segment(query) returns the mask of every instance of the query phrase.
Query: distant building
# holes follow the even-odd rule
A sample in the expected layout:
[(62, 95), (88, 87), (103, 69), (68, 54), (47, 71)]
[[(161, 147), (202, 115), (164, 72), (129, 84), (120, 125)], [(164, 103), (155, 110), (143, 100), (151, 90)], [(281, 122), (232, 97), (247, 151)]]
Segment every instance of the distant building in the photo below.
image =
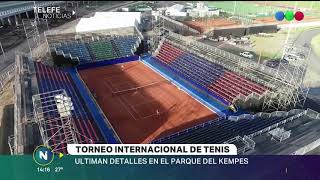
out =
[(127, 7), (121, 9), (123, 13), (124, 12), (129, 12), (129, 8)]
[(205, 2), (197, 2), (195, 6), (191, 3), (187, 3), (187, 5), (185, 6), (180, 4), (176, 4), (170, 7), (166, 8), (165, 14), (168, 16), (182, 17), (186, 16), (197, 17), (214, 16), (219, 16), (220, 11), (216, 8), (210, 8), (203, 3)]
[(172, 6), (168, 8), (167, 7), (165, 14), (168, 16), (187, 16), (187, 12), (185, 12), (185, 10), (184, 5), (178, 4), (176, 4)]
[(203, 3), (205, 2), (198, 2), (196, 5), (196, 7), (191, 9), (188, 9), (187, 12), (189, 15), (189, 16), (194, 17), (199, 17), (212, 16), (216, 15), (214, 16), (219, 16), (220, 11), (218, 10), (220, 9), (214, 8), (210, 8)]

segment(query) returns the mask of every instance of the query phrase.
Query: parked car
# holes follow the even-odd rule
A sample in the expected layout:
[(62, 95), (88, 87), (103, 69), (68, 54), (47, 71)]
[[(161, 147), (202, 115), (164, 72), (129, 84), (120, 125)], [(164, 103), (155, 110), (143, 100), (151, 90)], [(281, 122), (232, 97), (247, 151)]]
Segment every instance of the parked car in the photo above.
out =
[(297, 58), (291, 55), (285, 55), (283, 59), (289, 61), (295, 61), (296, 59)]
[(279, 65), (279, 61), (271, 60), (266, 62), (266, 66), (273, 68), (275, 68)]
[(253, 54), (249, 52), (245, 51), (244, 52), (240, 52), (240, 56), (251, 59), (253, 58)]
[(219, 40), (215, 38), (209, 38), (209, 40), (216, 42), (220, 41)]
[(285, 64), (289, 64), (289, 61), (285, 59), (281, 59), (280, 62), (280, 63)]
[(305, 58), (305, 54), (304, 54), (300, 52), (298, 53), (297, 54), (297, 55), (299, 58), (304, 59)]
[(241, 37), (240, 39), (244, 41), (248, 41), (249, 39), (249, 37)]
[(233, 45), (237, 45), (237, 43), (233, 41), (229, 41), (226, 43)]

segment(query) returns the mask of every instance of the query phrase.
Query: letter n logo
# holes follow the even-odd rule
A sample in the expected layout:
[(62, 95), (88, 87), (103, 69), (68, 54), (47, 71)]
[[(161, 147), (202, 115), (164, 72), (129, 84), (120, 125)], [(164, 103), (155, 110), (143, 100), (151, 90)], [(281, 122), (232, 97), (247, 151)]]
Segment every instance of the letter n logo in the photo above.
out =
[(38, 165), (45, 166), (49, 165), (53, 160), (54, 158), (54, 154), (51, 148), (49, 147), (47, 147), (43, 145), (40, 146), (39, 146), (34, 150), (33, 154), (33, 158), (34, 160)]
[(48, 153), (46, 150), (45, 152), (41, 151), (39, 153), (39, 158), (47, 161), (48, 159)]

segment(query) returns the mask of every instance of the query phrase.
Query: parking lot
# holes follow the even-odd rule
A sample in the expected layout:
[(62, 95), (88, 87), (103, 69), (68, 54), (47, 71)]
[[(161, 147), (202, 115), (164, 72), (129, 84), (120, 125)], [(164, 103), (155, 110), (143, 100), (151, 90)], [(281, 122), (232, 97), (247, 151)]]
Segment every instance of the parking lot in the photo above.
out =
[(231, 53), (236, 55), (240, 55), (240, 53), (246, 51), (250, 52), (253, 56), (253, 58), (249, 59), (258, 62), (259, 58), (259, 54), (258, 56), (255, 52), (245, 49), (241, 48), (242, 47), (237, 46), (227, 43), (227, 41), (220, 41), (216, 42), (208, 39), (201, 39), (203, 40), (199, 40), (199, 41), (204, 43), (218, 48)]

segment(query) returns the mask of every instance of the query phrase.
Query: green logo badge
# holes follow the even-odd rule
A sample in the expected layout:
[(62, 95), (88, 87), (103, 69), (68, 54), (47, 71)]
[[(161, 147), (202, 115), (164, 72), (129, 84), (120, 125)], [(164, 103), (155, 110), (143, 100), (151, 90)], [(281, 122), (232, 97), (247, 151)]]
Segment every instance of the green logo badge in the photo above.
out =
[(39, 146), (34, 150), (33, 154), (33, 158), (34, 160), (38, 165), (45, 166), (49, 165), (53, 160), (54, 158), (54, 154), (51, 148), (43, 145), (40, 146)]

